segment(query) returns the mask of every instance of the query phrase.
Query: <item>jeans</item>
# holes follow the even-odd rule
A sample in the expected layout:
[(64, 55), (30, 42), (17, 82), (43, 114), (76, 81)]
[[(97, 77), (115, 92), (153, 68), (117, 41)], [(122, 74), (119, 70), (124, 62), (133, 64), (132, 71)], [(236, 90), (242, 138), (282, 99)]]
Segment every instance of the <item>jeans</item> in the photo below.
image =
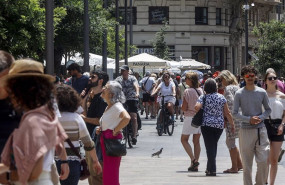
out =
[(223, 129), (216, 128), (212, 127), (205, 126), (201, 126), (201, 129), (204, 140), (208, 160), (207, 163), (207, 171), (211, 173), (215, 173), (216, 171), (216, 163), (217, 147), (218, 141), (223, 131)]
[[(60, 184), (63, 185), (78, 185), (79, 180), (80, 176), (80, 162), (78, 161), (74, 161), (70, 160), (68, 161), (70, 172), (68, 178), (64, 180), (60, 180)], [(61, 171), (61, 163), (60, 161), (56, 161), (56, 165), (58, 170), (59, 175)]]

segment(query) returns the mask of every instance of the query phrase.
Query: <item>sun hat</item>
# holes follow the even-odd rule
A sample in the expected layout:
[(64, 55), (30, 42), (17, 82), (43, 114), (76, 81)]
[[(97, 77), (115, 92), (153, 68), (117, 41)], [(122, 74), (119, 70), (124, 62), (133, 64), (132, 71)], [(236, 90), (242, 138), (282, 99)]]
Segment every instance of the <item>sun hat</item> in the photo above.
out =
[(44, 74), (44, 68), (42, 63), (29, 59), (20, 59), (22, 60), (17, 60), (14, 62), (12, 64), (9, 71), (8, 75), (7, 75), (2, 79), (0, 80), (4, 83), (5, 83), (10, 79), (18, 77), (29, 76), (37, 76), (45, 78), (49, 81), (51, 82), (55, 82), (55, 77), (47, 74)]

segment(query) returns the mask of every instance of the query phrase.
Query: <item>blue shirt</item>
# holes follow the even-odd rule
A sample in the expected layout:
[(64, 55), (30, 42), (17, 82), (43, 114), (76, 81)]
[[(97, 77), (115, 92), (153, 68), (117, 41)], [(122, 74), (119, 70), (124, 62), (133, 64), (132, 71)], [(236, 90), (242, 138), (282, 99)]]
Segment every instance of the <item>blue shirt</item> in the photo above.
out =
[[(206, 94), (206, 98), (205, 102), (204, 109), (203, 121), (202, 126), (207, 126), (222, 129), (224, 129), (224, 116), (223, 112), (225, 103), (227, 102), (223, 95), (217, 93), (214, 93), (210, 94)], [(203, 104), (203, 99), (205, 95), (203, 95), (198, 98), (197, 102)]]
[(72, 76), (71, 81), (72, 86), (79, 94), (87, 87), (89, 79), (87, 76), (83, 75), (79, 78), (73, 77)]

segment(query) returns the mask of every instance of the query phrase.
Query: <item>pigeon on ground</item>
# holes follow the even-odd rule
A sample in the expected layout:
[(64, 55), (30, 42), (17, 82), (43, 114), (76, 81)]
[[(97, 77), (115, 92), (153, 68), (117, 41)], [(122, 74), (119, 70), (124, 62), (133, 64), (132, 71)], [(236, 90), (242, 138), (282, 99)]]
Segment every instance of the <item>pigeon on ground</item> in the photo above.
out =
[(163, 148), (160, 149), (160, 150), (152, 154), (152, 157), (156, 156), (160, 157), (159, 156), (162, 152)]

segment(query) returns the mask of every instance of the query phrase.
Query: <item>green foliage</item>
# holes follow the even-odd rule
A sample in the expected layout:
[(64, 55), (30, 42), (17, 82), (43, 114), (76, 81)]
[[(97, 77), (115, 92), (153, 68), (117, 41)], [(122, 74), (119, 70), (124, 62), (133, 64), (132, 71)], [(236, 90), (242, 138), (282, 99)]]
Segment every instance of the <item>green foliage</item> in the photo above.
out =
[(262, 23), (257, 27), (254, 28), (253, 33), (258, 37), (257, 46), (257, 55), (260, 59), (258, 61), (254, 61), (253, 64), (258, 68), (261, 73), (265, 72), (267, 68), (273, 68), (277, 71), (276, 72), (280, 73), (284, 76), (285, 68), (285, 26), (284, 22), (280, 21), (272, 21), (269, 23)]
[[(24, 57), (29, 57), (41, 61), (44, 59), (45, 43), (45, 4), (46, 0), (0, 0), (0, 49), (5, 50), (13, 54), (15, 58)], [(84, 10), (84, 0), (54, 0), (54, 23), (55, 37), (54, 41), (55, 47), (55, 68), (58, 74), (61, 57), (65, 54), (71, 55), (77, 52), (83, 53), (83, 34), (84, 24), (83, 20)], [(116, 22), (109, 12), (115, 6), (110, 6), (111, 8), (106, 9), (102, 8), (103, 0), (89, 0), (90, 40), (90, 52), (101, 55), (102, 51), (102, 39), (103, 31), (106, 29), (108, 33), (107, 37), (108, 47), (108, 57), (115, 57), (115, 30), (114, 32)], [(124, 39), (122, 30), (120, 33), (120, 43), (123, 43)], [(119, 47), (122, 51), (119, 52), (123, 53), (123, 47)], [(120, 58), (122, 58), (123, 54), (120, 54)]]
[(166, 31), (169, 27), (167, 22), (166, 21), (162, 27), (161, 27), (160, 31), (155, 34), (155, 37), (153, 41), (152, 39), (152, 43), (154, 50), (154, 55), (160, 58), (167, 60), (169, 60), (169, 49), (165, 41), (165, 39)]
[[(13, 54), (15, 58), (24, 57), (28, 57), (33, 58), (38, 60), (42, 60), (43, 56), (43, 52), (45, 44), (45, 9), (41, 6), (43, 1), (35, 0), (0, 0), (0, 45), (2, 50), (5, 50)], [(62, 18), (66, 13), (64, 8), (57, 8), (54, 10), (55, 18), (55, 26), (58, 25)]]

